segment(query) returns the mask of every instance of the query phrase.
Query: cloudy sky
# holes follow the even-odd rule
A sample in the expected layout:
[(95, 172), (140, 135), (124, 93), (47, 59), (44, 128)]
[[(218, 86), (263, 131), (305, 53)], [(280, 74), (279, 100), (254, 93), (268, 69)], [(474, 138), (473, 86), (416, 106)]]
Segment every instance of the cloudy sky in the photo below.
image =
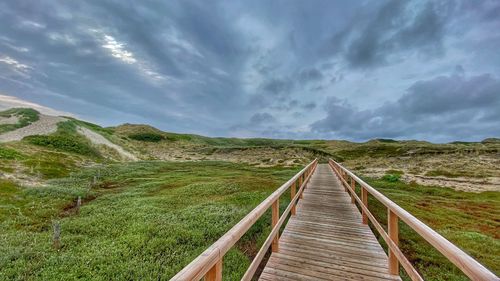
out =
[(422, 139), (438, 142), (457, 140), (479, 140), (500, 135), (500, 1), (294, 1), (290, 0), (276, 1), (123, 1), (30, 1), (17, 0), (0, 2), (0, 107), (33, 106), (50, 113), (70, 114), (105, 126), (123, 123), (146, 123), (168, 131), (194, 133), (212, 136), (345, 139), (359, 141), (375, 138)]

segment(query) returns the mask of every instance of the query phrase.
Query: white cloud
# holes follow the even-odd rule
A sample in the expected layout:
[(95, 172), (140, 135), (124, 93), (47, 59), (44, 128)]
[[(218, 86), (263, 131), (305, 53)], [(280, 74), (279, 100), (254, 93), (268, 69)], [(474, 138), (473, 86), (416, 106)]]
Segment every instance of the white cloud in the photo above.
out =
[(9, 65), (20, 71), (25, 71), (33, 69), (33, 68), (25, 64), (23, 64), (16, 60), (8, 56), (2, 56), (4, 57), (0, 57), (0, 63), (4, 63)]
[(58, 110), (48, 107), (32, 102), (21, 99), (16, 97), (0, 94), (0, 109), (2, 110), (15, 107), (27, 107), (32, 108), (44, 114), (58, 116), (74, 116), (74, 114)]
[(22, 47), (16, 46), (12, 44), (7, 42), (3, 42), (2, 44), (13, 50), (23, 53), (29, 52), (29, 49), (25, 47)]
[(30, 66), (22, 63), (11, 57), (7, 56), (2, 56), (4, 57), (0, 57), (0, 65), (2, 64), (7, 65), (8, 68), (12, 71), (21, 76), (25, 78), (29, 78), (30, 77), (28, 74), (32, 69), (33, 71), (33, 67)]
[(188, 53), (194, 56), (196, 56), (202, 58), (204, 57), (193, 44), (192, 44), (186, 39), (176, 30), (172, 28), (171, 28), (161, 36), (165, 37), (163, 38), (168, 41), (170, 45), (176, 49), (179, 49)]
[(50, 32), (49, 34), (48, 32), (48, 37), (53, 41), (55, 42), (74, 46), (78, 44), (78, 39), (71, 35), (62, 33), (54, 32)]
[(27, 29), (34, 29), (36, 30), (43, 29), (47, 26), (46, 25), (33, 21), (28, 20), (24, 20), (20, 22), (20, 26)]
[(113, 37), (109, 35), (104, 35), (105, 44), (102, 45), (103, 48), (108, 49), (113, 57), (117, 58), (126, 63), (131, 64), (136, 63), (137, 61), (134, 56), (132, 52), (127, 51), (124, 47), (125, 47), (125, 43), (120, 43)]

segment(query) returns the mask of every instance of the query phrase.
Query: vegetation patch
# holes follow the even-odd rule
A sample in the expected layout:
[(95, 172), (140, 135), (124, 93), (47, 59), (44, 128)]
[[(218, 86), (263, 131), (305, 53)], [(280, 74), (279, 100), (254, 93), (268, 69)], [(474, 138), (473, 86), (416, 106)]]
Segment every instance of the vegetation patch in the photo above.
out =
[(135, 134), (129, 135), (129, 139), (130, 138), (134, 140), (148, 142), (159, 142), (165, 139), (161, 134), (153, 133), (139, 133)]
[(23, 158), (23, 155), (17, 151), (13, 149), (7, 148), (0, 145), (0, 159), (19, 159)]
[(33, 109), (29, 108), (13, 108), (8, 110), (0, 112), (0, 117), (8, 118), (14, 116), (18, 117), (18, 122), (14, 124), (0, 124), (0, 133), (3, 133), (24, 127), (38, 120), (39, 118), (39, 112)]
[(399, 174), (387, 174), (382, 177), (382, 180), (389, 182), (398, 182), (400, 179), (401, 175)]
[(22, 139), (31, 144), (39, 146), (48, 147), (59, 150), (69, 152), (75, 153), (83, 155), (94, 156), (98, 156), (98, 151), (93, 148), (90, 143), (81, 137), (72, 135), (56, 134), (51, 135), (35, 135), (26, 137)]
[(450, 178), (455, 178), (461, 176), (459, 173), (454, 172), (446, 170), (440, 169), (436, 170), (427, 171), (424, 176), (434, 177), (438, 176), (442, 176)]

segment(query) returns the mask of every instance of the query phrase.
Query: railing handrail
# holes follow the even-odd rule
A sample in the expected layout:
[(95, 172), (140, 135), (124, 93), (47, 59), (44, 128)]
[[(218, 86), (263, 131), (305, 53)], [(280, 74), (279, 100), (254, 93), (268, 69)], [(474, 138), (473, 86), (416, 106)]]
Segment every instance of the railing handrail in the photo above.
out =
[(222, 258), (229, 250), (255, 223), (284, 192), (312, 167), (317, 163), (317, 159), (315, 159), (289, 180), (278, 188), (227, 232), (201, 254), (174, 276), (171, 280), (198, 280), (205, 276)]
[(497, 276), (477, 261), (438, 233), (408, 212), (389, 199), (381, 193), (358, 177), (353, 173), (334, 160), (330, 159), (333, 163), (349, 176), (363, 188), (398, 217), (442, 254), (472, 280), (500, 280)]

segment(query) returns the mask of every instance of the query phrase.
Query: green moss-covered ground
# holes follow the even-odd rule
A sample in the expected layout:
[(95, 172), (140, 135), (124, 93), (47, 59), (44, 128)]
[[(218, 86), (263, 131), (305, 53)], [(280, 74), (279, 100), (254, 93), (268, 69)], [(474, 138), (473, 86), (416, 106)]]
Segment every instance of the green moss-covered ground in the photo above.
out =
[[(86, 169), (65, 178), (51, 180), (46, 187), (24, 188), (5, 180), (0, 183), (0, 280), (73, 280), (77, 279), (108, 280), (147, 280), (168, 279), (228, 230), (275, 189), (296, 172), (300, 168), (256, 168), (245, 165), (220, 162), (193, 162), (183, 163), (161, 162), (143, 162), (141, 163), (119, 164)], [(250, 240), (262, 244), (271, 218), (267, 213), (225, 258), (225, 280), (234, 280), (243, 274), (250, 262), (248, 255), (258, 248), (248, 248)], [(61, 249), (57, 250), (52, 247), (52, 224), (57, 221), (61, 224)], [(83, 205), (78, 215), (74, 207), (78, 196), (82, 197)], [(282, 200), (283, 209), (288, 200)]]

